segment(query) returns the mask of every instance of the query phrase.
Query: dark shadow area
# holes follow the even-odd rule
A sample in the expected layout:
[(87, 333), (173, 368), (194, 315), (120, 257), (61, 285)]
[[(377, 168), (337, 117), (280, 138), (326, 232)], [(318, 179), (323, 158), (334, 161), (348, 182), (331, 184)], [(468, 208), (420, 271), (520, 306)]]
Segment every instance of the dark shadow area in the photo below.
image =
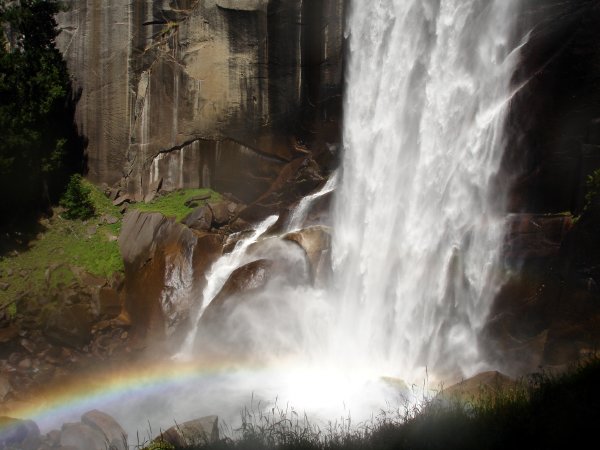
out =
[(55, 16), (59, 7), (58, 3), (32, 0), (17, 2), (0, 2), (0, 21), (3, 31), (0, 38), (0, 133), (3, 137), (0, 148), (0, 256), (12, 251), (26, 248), (27, 242), (42, 230), (43, 226), (36, 224), (40, 217), (52, 215), (52, 206), (57, 204), (71, 175), (75, 173), (84, 173), (87, 167), (85, 155), (86, 139), (79, 134), (75, 121), (75, 110), (82, 91), (74, 92), (65, 61), (54, 44), (58, 32)]

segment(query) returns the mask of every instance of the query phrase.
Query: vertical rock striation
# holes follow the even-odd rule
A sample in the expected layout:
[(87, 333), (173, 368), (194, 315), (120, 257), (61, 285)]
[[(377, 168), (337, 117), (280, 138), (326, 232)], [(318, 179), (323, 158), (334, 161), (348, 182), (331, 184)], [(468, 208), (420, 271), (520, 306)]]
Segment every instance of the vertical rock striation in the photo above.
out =
[(162, 178), (166, 189), (203, 186), (229, 191), (249, 201), (265, 191), (284, 164), (301, 155), (305, 143), (316, 153), (339, 141), (339, 121), (341, 110), (344, 0), (297, 1), (285, 0), (173, 0), (167, 1), (69, 0), (67, 9), (57, 17), (62, 30), (58, 42), (81, 94), (76, 115), (80, 131), (88, 140), (87, 153), (90, 178), (97, 183), (120, 184), (141, 201), (151, 185)]

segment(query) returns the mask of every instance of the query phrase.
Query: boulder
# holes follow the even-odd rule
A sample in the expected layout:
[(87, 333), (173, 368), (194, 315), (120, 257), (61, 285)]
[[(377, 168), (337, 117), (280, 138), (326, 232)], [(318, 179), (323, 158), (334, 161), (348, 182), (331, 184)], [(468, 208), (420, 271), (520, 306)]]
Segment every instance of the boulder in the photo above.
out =
[(221, 254), (222, 236), (210, 233), (200, 232), (157, 213), (146, 213), (139, 211), (131, 211), (124, 218), (119, 244), (125, 267), (125, 311), (130, 318), (132, 327), (131, 334), (132, 338), (145, 339), (149, 333), (160, 340), (176, 331), (178, 321), (185, 320), (196, 293), (200, 292), (206, 281), (202, 275), (210, 264)]
[(161, 435), (161, 439), (166, 442), (179, 448), (194, 445), (204, 445), (217, 442), (219, 438), (218, 421), (218, 416), (207, 416), (173, 426)]
[(503, 373), (496, 371), (488, 371), (476, 375), (470, 378), (466, 379), (443, 390), (440, 394), (441, 398), (472, 402), (482, 400), (489, 396), (499, 395), (515, 387), (517, 382)]
[(302, 230), (286, 234), (283, 239), (296, 243), (305, 251), (309, 264), (312, 280), (315, 285), (322, 285), (328, 280), (331, 275), (332, 268), (331, 263), (331, 231), (329, 227), (319, 226), (313, 226)]
[(82, 423), (102, 433), (105, 437), (110, 446), (110, 450), (127, 450), (127, 434), (114, 418), (107, 414), (97, 410), (93, 410), (84, 414), (81, 419)]
[(17, 448), (23, 450), (37, 450), (37, 449), (41, 443), (40, 432), (39, 428), (34, 421), (14, 419), (9, 417), (0, 417), (0, 448)]
[(187, 215), (182, 221), (182, 223), (193, 229), (200, 231), (206, 231), (210, 230), (213, 220), (213, 213), (212, 209), (208, 206), (202, 206), (197, 208)]
[(215, 227), (219, 227), (224, 225), (229, 222), (232, 213), (230, 213), (229, 206), (227, 202), (220, 202), (216, 203), (209, 203), (208, 206), (211, 210), (213, 215), (212, 224)]
[(60, 445), (64, 447), (71, 447), (78, 450), (105, 450), (110, 448), (110, 443), (102, 432), (83, 423), (67, 423), (62, 426), (60, 438)]

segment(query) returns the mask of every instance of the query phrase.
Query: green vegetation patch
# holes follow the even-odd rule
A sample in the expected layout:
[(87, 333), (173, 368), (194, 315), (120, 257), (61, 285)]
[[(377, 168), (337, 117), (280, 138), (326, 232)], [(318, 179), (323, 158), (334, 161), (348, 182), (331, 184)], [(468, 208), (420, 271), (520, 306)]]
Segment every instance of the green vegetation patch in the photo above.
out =
[[(175, 191), (160, 197), (149, 203), (138, 203), (132, 206), (136, 209), (147, 212), (158, 212), (168, 217), (175, 217), (177, 221), (181, 221), (186, 216), (196, 207), (207, 202), (213, 202), (222, 200), (221, 195), (216, 192), (206, 188), (201, 188), (197, 189), (187, 189)], [(204, 200), (197, 200), (191, 203), (185, 204), (190, 200), (196, 197), (199, 198), (209, 197)]]
[(110, 277), (113, 273), (124, 270), (117, 240), (121, 227), (122, 216), (118, 209), (111, 202), (97, 187), (85, 180), (80, 181), (89, 193), (89, 197), (96, 213), (94, 217), (86, 221), (65, 219), (63, 209), (56, 209), (53, 218), (42, 222), (44, 229), (28, 245), (28, 249), (0, 256), (0, 283), (6, 283), (6, 289), (0, 291), (0, 308), (14, 303), (21, 294), (26, 292), (42, 294), (48, 290), (69, 284), (76, 280), (78, 272), (84, 271), (99, 277)]

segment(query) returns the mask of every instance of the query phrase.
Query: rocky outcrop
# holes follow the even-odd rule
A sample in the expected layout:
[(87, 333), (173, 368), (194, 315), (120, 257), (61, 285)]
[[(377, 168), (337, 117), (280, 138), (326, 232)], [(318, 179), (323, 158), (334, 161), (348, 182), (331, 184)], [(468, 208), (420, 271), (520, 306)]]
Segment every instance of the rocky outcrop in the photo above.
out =
[(323, 226), (314, 226), (295, 232), (289, 233), (282, 238), (296, 243), (305, 251), (309, 264), (312, 280), (315, 285), (324, 286), (330, 278), (332, 274), (331, 249), (331, 229)]
[(183, 187), (211, 187), (222, 192), (231, 192), (246, 202), (254, 200), (267, 189), (285, 164), (310, 149), (315, 154), (329, 151), (327, 145), (339, 142), (339, 121), (341, 109), (344, 0), (325, 0), (317, 2), (297, 2), (289, 0), (219, 0), (135, 1), (111, 0), (106, 2), (69, 0), (65, 11), (57, 16), (61, 32), (58, 43), (81, 94), (77, 109), (78, 130), (86, 137), (89, 176), (93, 181), (120, 184), (137, 200), (142, 200), (160, 180), (165, 191)]
[(495, 300), (484, 335), (491, 360), (497, 362), (507, 371), (515, 375), (535, 371), (541, 367), (562, 367), (593, 354), (600, 341), (600, 291), (597, 286), (600, 281), (600, 254), (597, 250), (600, 246), (597, 230), (600, 223), (599, 207), (592, 205), (577, 221), (570, 215), (516, 215), (509, 229), (505, 251), (507, 266), (510, 270), (508, 278)]
[(158, 213), (146, 213), (134, 210), (125, 216), (119, 242), (125, 265), (126, 291), (127, 296), (126, 307), (130, 317), (135, 337), (143, 341), (152, 337), (161, 339), (172, 335), (178, 329), (178, 325), (185, 321), (195, 298), (199, 298), (205, 283), (205, 273), (210, 265), (222, 252), (222, 236), (215, 234), (197, 232)]
[(491, 360), (499, 363), (504, 370), (516, 375), (536, 370), (541, 366), (563, 366), (591, 353), (600, 344), (600, 289), (600, 244), (597, 231), (600, 224), (594, 205), (586, 208), (587, 177), (600, 168), (600, 88), (597, 82), (599, 49), (597, 45), (600, 8), (597, 2), (538, 0), (522, 2), (519, 28), (528, 36), (521, 49), (520, 65), (513, 79), (514, 93), (507, 123), (507, 142), (500, 182), (511, 185), (507, 206), (511, 213), (505, 247), (506, 281), (492, 307), (484, 338)]

